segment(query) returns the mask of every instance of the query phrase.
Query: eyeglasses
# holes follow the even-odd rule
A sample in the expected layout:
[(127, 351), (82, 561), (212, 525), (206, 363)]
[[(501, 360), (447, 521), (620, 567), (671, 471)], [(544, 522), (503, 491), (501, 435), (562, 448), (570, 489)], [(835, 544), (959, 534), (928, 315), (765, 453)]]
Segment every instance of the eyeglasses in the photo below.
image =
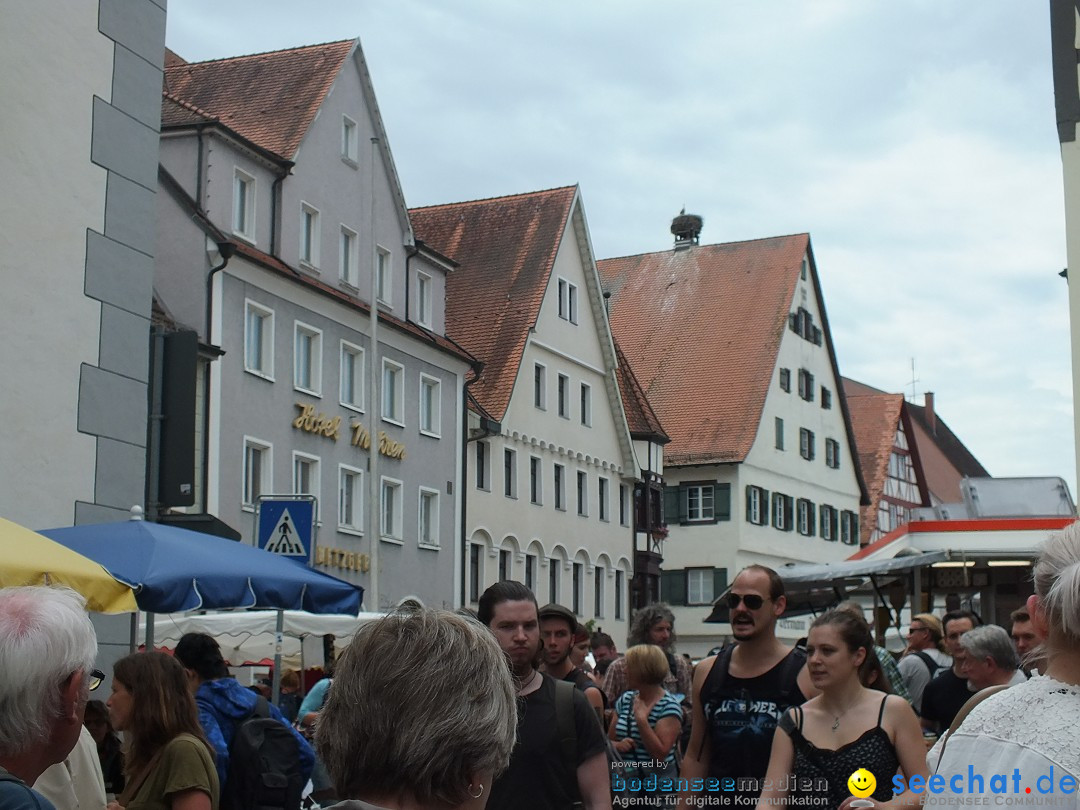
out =
[(95, 669), (90, 671), (88, 678), (88, 687), (89, 691), (93, 691), (99, 688), (105, 677), (105, 674), (99, 670)]
[(727, 604), (730, 610), (738, 607), (741, 601), (750, 610), (756, 610), (762, 607), (765, 601), (762, 596), (754, 594), (744, 594), (729, 593), (727, 597)]
[(918, 632), (922, 631), (929, 632), (929, 628), (920, 626), (910, 626), (909, 629), (909, 635)]

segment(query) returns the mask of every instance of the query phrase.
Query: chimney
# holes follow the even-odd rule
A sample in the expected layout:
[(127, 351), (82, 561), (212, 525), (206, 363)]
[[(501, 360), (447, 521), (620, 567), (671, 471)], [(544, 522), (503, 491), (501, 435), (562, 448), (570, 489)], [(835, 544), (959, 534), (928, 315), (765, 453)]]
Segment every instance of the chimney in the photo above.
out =
[(925, 392), (924, 397), (924, 409), (927, 425), (931, 434), (936, 436), (936, 414), (934, 408), (934, 392)]
[(678, 250), (687, 249), (699, 243), (700, 234), (703, 226), (703, 218), (697, 215), (686, 214), (684, 207), (679, 215), (674, 218), (671, 225), (671, 233), (675, 236), (674, 249)]

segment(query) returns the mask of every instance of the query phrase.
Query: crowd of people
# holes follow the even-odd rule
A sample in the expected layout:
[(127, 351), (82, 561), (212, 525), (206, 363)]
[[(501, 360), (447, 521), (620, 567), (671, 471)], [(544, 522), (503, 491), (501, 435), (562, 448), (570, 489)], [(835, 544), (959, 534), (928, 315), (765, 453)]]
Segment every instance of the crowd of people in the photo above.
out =
[[(663, 603), (636, 612), (623, 655), (610, 635), (587, 632), (570, 609), (554, 604), (539, 606), (532, 591), (520, 582), (500, 581), (483, 592), (475, 614), (408, 606), (362, 627), (337, 661), (335, 671), (299, 699), (299, 679), (287, 674), (282, 708), (233, 679), (215, 639), (200, 633), (183, 636), (173, 653), (133, 653), (114, 663), (108, 699), (89, 699), (106, 675), (94, 668), (98, 645), (81, 596), (64, 587), (0, 588), (0, 810), (300, 810), (303, 794), (343, 810), (607, 808), (632, 804), (665, 807), (807, 804), (842, 810), (948, 803), (994, 778), (1047, 778), (1059, 788), (1054, 805), (1076, 808), (1080, 783), (1080, 748), (1074, 741), (1080, 718), (1080, 522), (1047, 541), (1033, 568), (1034, 594), (1012, 616), (1009, 631), (962, 610), (912, 615), (900, 660), (878, 646), (858, 604), (846, 602), (814, 619), (803, 644), (785, 645), (775, 631), (787, 605), (783, 581), (773, 569), (753, 564), (738, 573), (725, 597), (734, 641), (695, 666), (676, 652), (675, 617)], [(1026, 801), (1018, 782), (1013, 805)], [(921, 788), (947, 784), (953, 792)]]

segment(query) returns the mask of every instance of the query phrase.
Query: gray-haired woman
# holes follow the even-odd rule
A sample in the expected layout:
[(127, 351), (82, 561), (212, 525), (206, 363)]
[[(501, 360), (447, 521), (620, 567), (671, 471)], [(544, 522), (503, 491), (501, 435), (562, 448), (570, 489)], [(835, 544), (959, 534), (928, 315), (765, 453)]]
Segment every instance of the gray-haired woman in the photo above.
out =
[(316, 747), (343, 801), (333, 807), (344, 810), (378, 807), (399, 810), (418, 807), (481, 810), (486, 805), (492, 780), (507, 767), (515, 739), (517, 718), (513, 685), (504, 655), (490, 632), (475, 620), (445, 610), (411, 609), (395, 612), (360, 629), (336, 665), (335, 680), (317, 726)]

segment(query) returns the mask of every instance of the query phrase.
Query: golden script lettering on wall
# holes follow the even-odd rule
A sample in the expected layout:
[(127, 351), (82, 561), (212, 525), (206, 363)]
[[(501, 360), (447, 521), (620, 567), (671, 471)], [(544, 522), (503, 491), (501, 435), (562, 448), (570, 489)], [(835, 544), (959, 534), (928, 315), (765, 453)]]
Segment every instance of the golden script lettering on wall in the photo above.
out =
[(300, 410), (300, 414), (291, 422), (294, 428), (335, 440), (338, 439), (341, 422), (341, 416), (329, 417), (322, 413), (316, 413), (314, 406), (295, 402), (296, 407)]
[(317, 546), (315, 556), (315, 564), (366, 573), (370, 570), (370, 557), (367, 553), (352, 552), (336, 548)]

